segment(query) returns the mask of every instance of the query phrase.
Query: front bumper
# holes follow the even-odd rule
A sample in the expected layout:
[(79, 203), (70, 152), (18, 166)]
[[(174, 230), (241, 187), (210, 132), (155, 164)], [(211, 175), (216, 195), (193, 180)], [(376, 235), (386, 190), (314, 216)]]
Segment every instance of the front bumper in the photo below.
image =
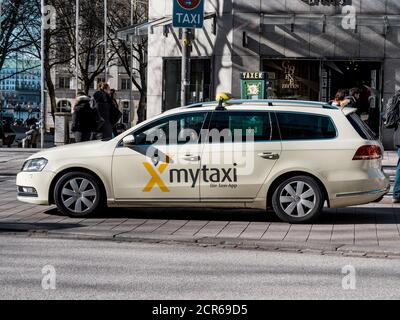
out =
[[(20, 172), (17, 176), (16, 185), (17, 183), (17, 193), (18, 191), (17, 199), (22, 202), (39, 205), (49, 205), (49, 192), (51, 183), (55, 176), (54, 172), (46, 171), (41, 172)], [(34, 188), (37, 193), (27, 192), (21, 192), (24, 191), (20, 188)]]

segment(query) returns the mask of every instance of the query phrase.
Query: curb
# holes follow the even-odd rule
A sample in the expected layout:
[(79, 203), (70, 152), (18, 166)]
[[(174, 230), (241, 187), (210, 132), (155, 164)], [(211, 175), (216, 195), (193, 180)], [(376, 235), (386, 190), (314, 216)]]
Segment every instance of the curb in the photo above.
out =
[(10, 225), (10, 228), (2, 228), (0, 235), (8, 235), (25, 236), (33, 238), (93, 241), (107, 241), (116, 242), (176, 245), (203, 247), (211, 247), (227, 249), (248, 250), (271, 252), (291, 253), (347, 257), (358, 258), (393, 259), (400, 259), (400, 248), (390, 247), (366, 246), (358, 246), (345, 244), (319, 243), (306, 243), (275, 241), (261, 240), (252, 240), (228, 238), (189, 237), (179, 236), (138, 234), (131, 236), (109, 232), (65, 233), (59, 230), (28, 230), (22, 227), (13, 229)]
[(31, 154), (35, 153), (49, 149), (49, 148), (42, 149), (38, 148), (33, 149), (31, 148), (27, 149), (19, 148), (0, 148), (0, 153), (27, 153)]

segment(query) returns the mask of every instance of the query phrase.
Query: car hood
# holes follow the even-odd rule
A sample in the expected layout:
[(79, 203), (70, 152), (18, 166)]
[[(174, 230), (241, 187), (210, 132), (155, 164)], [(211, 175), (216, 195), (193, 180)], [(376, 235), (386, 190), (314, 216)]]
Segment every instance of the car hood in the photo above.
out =
[(103, 141), (98, 140), (86, 142), (67, 145), (52, 148), (41, 151), (29, 157), (28, 159), (43, 158), (65, 157), (70, 156), (88, 155), (98, 150), (103, 147), (107, 146), (111, 141)]

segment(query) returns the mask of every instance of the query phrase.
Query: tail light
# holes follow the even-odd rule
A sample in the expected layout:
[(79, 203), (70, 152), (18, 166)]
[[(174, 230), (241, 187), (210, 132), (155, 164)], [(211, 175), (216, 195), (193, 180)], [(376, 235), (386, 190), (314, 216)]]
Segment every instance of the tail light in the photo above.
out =
[(353, 160), (378, 160), (382, 158), (383, 154), (382, 150), (379, 146), (373, 145), (367, 145), (360, 147), (353, 158)]

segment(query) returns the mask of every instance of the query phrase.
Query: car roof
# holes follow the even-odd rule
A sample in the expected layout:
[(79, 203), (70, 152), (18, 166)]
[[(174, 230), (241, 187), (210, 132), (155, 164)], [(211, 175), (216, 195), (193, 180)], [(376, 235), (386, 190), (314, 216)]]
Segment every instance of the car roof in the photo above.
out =
[[(340, 110), (339, 108), (324, 102), (307, 101), (299, 100), (228, 100), (223, 103), (223, 107), (227, 110), (231, 111), (234, 110), (249, 110), (253, 109), (258, 110), (285, 110), (293, 112), (298, 111), (314, 112), (319, 109), (321, 111), (336, 110)], [(202, 102), (193, 104), (183, 107), (170, 110), (163, 114), (176, 114), (181, 112), (194, 111), (206, 111), (215, 110), (221, 104), (217, 101), (213, 101), (209, 102)]]
[[(301, 112), (321, 114), (325, 114), (338, 111), (342, 109), (324, 102), (307, 101), (299, 100), (279, 100), (275, 99), (257, 100), (239, 100), (234, 99), (223, 102), (223, 105), (226, 110), (231, 111), (237, 110), (238, 111), (265, 110), (276, 111)], [(192, 104), (184, 107), (180, 107), (168, 110), (160, 114), (137, 125), (136, 128), (142, 127), (154, 121), (161, 119), (166, 116), (175, 115), (182, 113), (206, 111), (214, 111), (221, 104), (217, 101), (211, 101), (209, 102), (201, 102)]]

